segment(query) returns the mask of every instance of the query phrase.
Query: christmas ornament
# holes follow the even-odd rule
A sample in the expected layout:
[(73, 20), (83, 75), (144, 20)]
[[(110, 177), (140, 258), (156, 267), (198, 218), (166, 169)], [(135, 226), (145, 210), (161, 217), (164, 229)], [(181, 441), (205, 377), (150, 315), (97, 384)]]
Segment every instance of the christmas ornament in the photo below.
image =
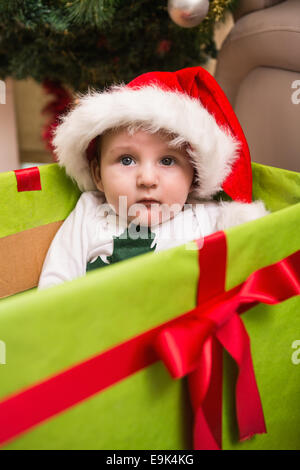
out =
[(177, 25), (186, 28), (191, 28), (196, 26), (200, 24), (205, 17), (207, 16), (209, 8), (209, 0), (168, 0), (168, 11), (171, 18)]
[(170, 50), (172, 44), (171, 41), (167, 40), (162, 40), (158, 45), (157, 49), (157, 53), (161, 56), (165, 56)]
[(73, 102), (73, 98), (67, 89), (63, 87), (61, 83), (48, 80), (44, 80), (42, 84), (44, 90), (48, 95), (52, 95), (53, 99), (42, 109), (42, 114), (49, 115), (49, 119), (43, 127), (42, 132), (42, 138), (46, 145), (46, 148), (51, 151), (52, 155), (54, 161), (56, 161), (56, 157), (54, 153), (54, 148), (52, 144), (53, 134), (59, 122), (59, 118), (63, 113), (67, 111)]

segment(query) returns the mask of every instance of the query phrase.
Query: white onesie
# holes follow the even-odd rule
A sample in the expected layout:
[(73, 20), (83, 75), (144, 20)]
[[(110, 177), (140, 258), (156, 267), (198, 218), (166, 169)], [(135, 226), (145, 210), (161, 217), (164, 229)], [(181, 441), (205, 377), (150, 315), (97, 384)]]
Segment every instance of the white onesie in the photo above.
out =
[[(114, 247), (114, 237), (119, 237), (127, 228), (125, 221), (117, 216), (112, 208), (108, 211), (101, 210), (108, 205), (103, 203), (103, 195), (97, 191), (88, 191), (82, 193), (74, 209), (65, 220), (56, 234), (51, 244), (44, 262), (38, 285), (39, 289), (50, 287), (86, 275), (87, 263), (94, 262), (99, 256), (104, 263), (109, 264), (107, 257), (112, 255)], [(172, 219), (151, 228), (151, 232), (156, 235), (150, 247), (156, 252), (168, 249), (206, 236), (218, 230), (222, 230), (231, 226), (255, 219), (267, 213), (262, 202), (258, 201), (252, 205), (235, 202), (212, 202), (193, 204), (188, 205)]]

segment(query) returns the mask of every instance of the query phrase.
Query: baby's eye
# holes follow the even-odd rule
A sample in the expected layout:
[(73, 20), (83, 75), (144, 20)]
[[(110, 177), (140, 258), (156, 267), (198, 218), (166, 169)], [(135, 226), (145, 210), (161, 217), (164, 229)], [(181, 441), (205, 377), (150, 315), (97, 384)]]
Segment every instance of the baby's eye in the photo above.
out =
[(164, 166), (171, 166), (175, 163), (175, 159), (171, 157), (164, 157), (162, 160)]
[(121, 163), (125, 166), (129, 166), (133, 160), (133, 158), (129, 155), (123, 155), (120, 159)]

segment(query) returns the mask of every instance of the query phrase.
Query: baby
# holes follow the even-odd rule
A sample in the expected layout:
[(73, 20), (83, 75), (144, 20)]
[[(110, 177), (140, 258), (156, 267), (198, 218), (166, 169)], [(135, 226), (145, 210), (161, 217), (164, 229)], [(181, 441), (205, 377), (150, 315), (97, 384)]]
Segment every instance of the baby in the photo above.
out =
[[(226, 97), (212, 76), (199, 66), (174, 72), (153, 72), (138, 77), (126, 86), (114, 86), (103, 92), (93, 92), (82, 97), (78, 105), (66, 115), (57, 129), (54, 142), (59, 162), (77, 183), (82, 192), (76, 206), (56, 234), (45, 259), (39, 282), (39, 288), (49, 287), (84, 275), (88, 271), (149, 251), (160, 251), (207, 236), (212, 233), (266, 215), (267, 211), (261, 201), (251, 202), (252, 184), (251, 167), (248, 147), (240, 125)], [(191, 249), (196, 244), (187, 244)]]

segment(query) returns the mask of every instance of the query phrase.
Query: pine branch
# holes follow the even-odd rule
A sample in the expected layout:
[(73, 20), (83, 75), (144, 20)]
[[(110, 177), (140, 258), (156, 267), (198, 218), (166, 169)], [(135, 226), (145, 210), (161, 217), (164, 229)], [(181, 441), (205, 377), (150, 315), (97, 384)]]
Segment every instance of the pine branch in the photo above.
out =
[(1, 80), (9, 75), (18, 79), (30, 77), (42, 83), (45, 79), (60, 82), (83, 93), (89, 87), (102, 88), (114, 82), (128, 82), (139, 74), (153, 70), (170, 71), (205, 63), (209, 57), (215, 57), (217, 53), (213, 36), (215, 22), (223, 18), (223, 14), (239, 0), (211, 0), (209, 15), (198, 27), (189, 29), (181, 28), (170, 20), (167, 10), (167, 0), (0, 0), (0, 74)]
[(113, 19), (116, 10), (119, 5), (119, 0), (74, 0), (66, 3), (66, 8), (67, 16), (70, 22), (71, 23), (79, 25), (80, 24), (86, 25), (88, 24), (95, 27), (99, 29), (106, 23), (110, 23)]

